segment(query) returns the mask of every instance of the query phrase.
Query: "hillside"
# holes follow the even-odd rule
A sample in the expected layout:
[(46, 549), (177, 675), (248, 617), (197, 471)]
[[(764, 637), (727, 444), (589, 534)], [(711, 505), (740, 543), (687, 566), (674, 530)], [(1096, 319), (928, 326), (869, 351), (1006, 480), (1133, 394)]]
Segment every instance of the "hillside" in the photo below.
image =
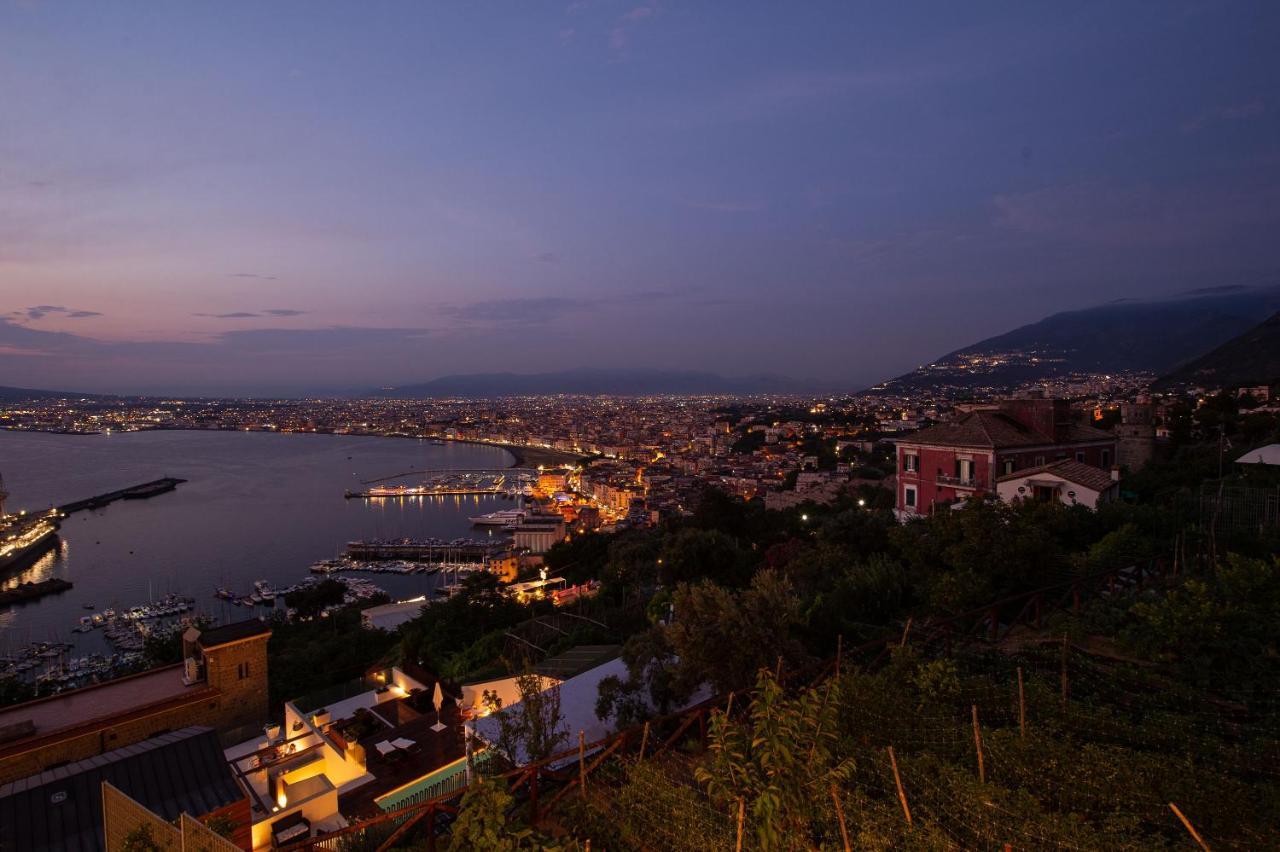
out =
[(636, 369), (585, 369), (528, 374), (492, 373), (449, 375), (425, 383), (383, 388), (369, 392), (365, 396), (385, 398), (484, 397), (561, 394), (608, 395), (685, 394), (740, 394), (797, 392), (803, 389), (802, 384), (783, 377), (761, 376), (730, 378), (707, 372)]
[(1181, 386), (1232, 387), (1275, 383), (1280, 380), (1280, 311), (1264, 322), (1161, 378), (1154, 386), (1159, 389)]
[(1022, 383), (1078, 373), (1141, 372), (1166, 373), (1247, 331), (1262, 317), (1280, 309), (1280, 287), (1259, 288), (1222, 288), (1162, 301), (1121, 301), (1076, 311), (1063, 312), (950, 352), (936, 361), (891, 380), (879, 387), (896, 390), (914, 390), (947, 386), (963, 388), (1008, 388)]
[(83, 399), (100, 398), (100, 395), (82, 393), (66, 391), (57, 391), (0, 386), (0, 400), (5, 402), (38, 399), (58, 399), (62, 398)]

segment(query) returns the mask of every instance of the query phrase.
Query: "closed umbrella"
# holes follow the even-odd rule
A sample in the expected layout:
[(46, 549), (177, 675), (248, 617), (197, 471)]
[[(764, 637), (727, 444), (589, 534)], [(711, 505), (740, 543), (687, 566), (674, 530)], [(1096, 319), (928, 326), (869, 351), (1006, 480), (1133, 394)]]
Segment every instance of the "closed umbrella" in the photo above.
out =
[(432, 726), (432, 730), (437, 731), (444, 730), (446, 726), (442, 724), (441, 720), (443, 713), (444, 696), (439, 680), (435, 684), (433, 698), (433, 706), (436, 710), (437, 716), (437, 722)]

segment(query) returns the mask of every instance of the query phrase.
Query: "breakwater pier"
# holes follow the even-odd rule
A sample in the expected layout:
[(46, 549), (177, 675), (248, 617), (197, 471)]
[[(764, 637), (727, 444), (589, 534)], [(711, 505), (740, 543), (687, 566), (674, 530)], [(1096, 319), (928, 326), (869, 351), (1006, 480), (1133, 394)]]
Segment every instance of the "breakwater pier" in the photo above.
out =
[(101, 508), (118, 500), (128, 500), (145, 499), (175, 490), (177, 485), (188, 481), (180, 478), (167, 477), (66, 504), (58, 507), (60, 513), (67, 515), (78, 511)]

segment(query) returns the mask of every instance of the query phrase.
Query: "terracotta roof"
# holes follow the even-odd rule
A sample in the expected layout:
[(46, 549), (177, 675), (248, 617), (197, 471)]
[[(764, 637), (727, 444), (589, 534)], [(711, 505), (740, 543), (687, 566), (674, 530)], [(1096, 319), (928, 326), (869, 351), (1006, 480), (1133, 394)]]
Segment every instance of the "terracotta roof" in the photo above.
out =
[(1020, 423), (1002, 412), (991, 410), (976, 410), (957, 420), (931, 426), (899, 439), (900, 443), (911, 444), (915, 443), (999, 449), (1026, 446), (1039, 446), (1094, 442), (1112, 439), (1111, 433), (1088, 426), (1073, 423), (1068, 427), (1067, 434), (1063, 440), (1057, 441)]
[(1061, 460), (1055, 462), (1014, 472), (997, 478), (997, 483), (1022, 479), (1041, 473), (1048, 473), (1067, 481), (1098, 492), (1103, 492), (1115, 483), (1108, 471), (1072, 460)]
[[(214, 691), (205, 683), (190, 685), (183, 682), (183, 664), (175, 664), (6, 707), (0, 711), (0, 727), (12, 728), (17, 735), (4, 742), (0, 755), (27, 749), (37, 739), (83, 725), (103, 725), (109, 722), (118, 723), (131, 714), (143, 709), (184, 703), (206, 697)], [(24, 722), (31, 722), (31, 727), (23, 730), (18, 727)]]

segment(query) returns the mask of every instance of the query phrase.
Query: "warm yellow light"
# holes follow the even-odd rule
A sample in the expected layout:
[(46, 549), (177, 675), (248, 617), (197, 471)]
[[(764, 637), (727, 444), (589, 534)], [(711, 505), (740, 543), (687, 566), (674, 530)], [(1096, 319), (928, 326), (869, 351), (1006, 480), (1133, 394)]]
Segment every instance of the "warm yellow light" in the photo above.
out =
[(277, 797), (277, 804), (279, 808), (285, 808), (287, 805), (287, 797), (284, 791), (281, 791)]

